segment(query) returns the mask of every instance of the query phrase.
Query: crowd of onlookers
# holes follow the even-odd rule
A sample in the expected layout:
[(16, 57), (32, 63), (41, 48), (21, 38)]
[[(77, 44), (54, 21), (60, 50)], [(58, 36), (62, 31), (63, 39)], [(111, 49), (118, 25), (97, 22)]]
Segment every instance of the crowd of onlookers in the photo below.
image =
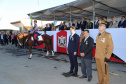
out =
[(44, 30), (46, 31), (50, 31), (65, 30), (70, 30), (70, 26), (75, 26), (76, 29), (83, 29), (81, 30), (86, 29), (93, 29), (93, 23), (94, 25), (94, 29), (98, 29), (98, 27), (99, 23), (103, 23), (106, 24), (106, 28), (126, 28), (126, 23), (125, 16), (122, 16), (121, 20), (119, 21), (120, 22), (116, 21), (115, 17), (110, 18), (113, 20), (109, 21), (111, 22), (107, 21), (107, 17), (105, 16), (99, 19), (98, 15), (97, 17), (96, 15), (94, 23), (91, 22), (91, 19), (89, 19), (85, 20), (84, 16), (80, 22), (76, 21), (78, 20), (74, 20), (74, 21), (71, 25), (70, 22), (67, 26), (65, 22), (61, 22), (60, 25), (54, 27), (54, 24), (46, 24), (46, 26)]
[(14, 44), (15, 44), (16, 48), (17, 46), (17, 34), (16, 33), (12, 34), (14, 33), (10, 34), (4, 32), (0, 32), (0, 41), (1, 45), (8, 45), (9, 43)]

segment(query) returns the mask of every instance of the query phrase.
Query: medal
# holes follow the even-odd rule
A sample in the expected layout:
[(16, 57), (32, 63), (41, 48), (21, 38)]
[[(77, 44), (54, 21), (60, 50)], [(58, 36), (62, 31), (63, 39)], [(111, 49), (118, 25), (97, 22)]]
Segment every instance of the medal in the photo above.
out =
[(86, 41), (86, 46), (88, 43), (88, 41)]
[(72, 42), (74, 40), (73, 36), (72, 38)]
[(104, 43), (106, 39), (107, 38), (101, 38), (101, 41)]

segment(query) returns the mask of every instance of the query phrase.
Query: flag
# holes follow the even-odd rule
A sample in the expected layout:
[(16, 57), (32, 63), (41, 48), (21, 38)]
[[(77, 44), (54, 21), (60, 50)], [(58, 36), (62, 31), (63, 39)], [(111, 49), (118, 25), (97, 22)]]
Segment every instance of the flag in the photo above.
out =
[(32, 16), (30, 17), (31, 21), (31, 27), (30, 27), (33, 31), (32, 20)]

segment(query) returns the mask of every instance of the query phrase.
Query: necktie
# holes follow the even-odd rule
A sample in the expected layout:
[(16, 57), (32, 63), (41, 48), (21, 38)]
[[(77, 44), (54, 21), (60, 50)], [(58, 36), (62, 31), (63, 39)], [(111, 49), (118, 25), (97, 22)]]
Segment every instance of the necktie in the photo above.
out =
[(121, 25), (123, 22), (124, 21), (121, 21)]
[(99, 36), (101, 36), (101, 33), (99, 33)]
[(77, 28), (77, 24), (75, 24), (75, 28)]
[(95, 21), (95, 26), (97, 23), (97, 21)]
[(72, 34), (70, 37), (70, 40), (72, 40)]
[(83, 21), (80, 23), (83, 24)]
[(87, 38), (85, 38), (84, 42), (85, 42)]
[(111, 27), (114, 23), (112, 21)]

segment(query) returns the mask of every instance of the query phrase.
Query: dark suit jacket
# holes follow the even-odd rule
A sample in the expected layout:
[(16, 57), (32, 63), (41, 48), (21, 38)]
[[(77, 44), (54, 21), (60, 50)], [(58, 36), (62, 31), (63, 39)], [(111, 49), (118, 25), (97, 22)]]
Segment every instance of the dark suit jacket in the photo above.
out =
[(79, 36), (75, 33), (72, 37), (72, 39), (70, 34), (69, 39), (68, 48), (67, 48), (69, 53), (71, 53), (78, 52), (79, 42)]
[(81, 20), (80, 24), (80, 28), (83, 30), (86, 29), (87, 23), (86, 21), (83, 21), (83, 24), (81, 24), (82, 22)]
[(48, 31), (48, 27), (45, 27), (45, 31)]
[(91, 39), (90, 35), (84, 43), (85, 38), (83, 39), (82, 40), (80, 48), (80, 53), (84, 53), (85, 54), (84, 58), (87, 59), (92, 59), (92, 50), (94, 43), (94, 41), (92, 37)]
[[(80, 27), (80, 25), (77, 21), (77, 25), (76, 29), (79, 29)], [(75, 23), (73, 23), (72, 26), (75, 26)]]
[(109, 23), (110, 22), (106, 21), (107, 25), (106, 23), (106, 28), (109, 28)]
[(121, 23), (122, 21), (119, 22), (118, 27), (121, 28), (119, 27), (126, 28), (126, 21), (125, 19), (121, 25)]
[(67, 30), (70, 30), (70, 27), (67, 27)]
[(48, 31), (51, 31), (51, 27), (48, 27)]
[(64, 30), (64, 26), (62, 25), (60, 25), (59, 28), (59, 30)]
[(51, 27), (45, 27), (45, 31), (51, 31)]
[(93, 29), (93, 23), (91, 22), (88, 24), (87, 22), (87, 29)]
[(4, 39), (7, 39), (7, 35), (5, 33), (4, 35)]
[(96, 20), (94, 23), (94, 29), (98, 29), (99, 24), (98, 23), (99, 19), (95, 25)]

